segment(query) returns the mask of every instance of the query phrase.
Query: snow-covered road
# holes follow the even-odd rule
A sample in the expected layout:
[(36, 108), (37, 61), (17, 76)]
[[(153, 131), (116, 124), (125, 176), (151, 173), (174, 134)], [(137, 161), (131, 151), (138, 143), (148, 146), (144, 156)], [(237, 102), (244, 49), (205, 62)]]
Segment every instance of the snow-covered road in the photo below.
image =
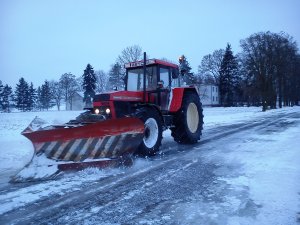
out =
[[(2, 187), (0, 193), (0, 224), (131, 224), (295, 224), (300, 223), (300, 112), (299, 106), (261, 113), (259, 108), (204, 108), (205, 124), (202, 140), (197, 144), (190, 146), (177, 145), (172, 139), (169, 132), (165, 132), (161, 154), (150, 159), (136, 159), (133, 166), (128, 169), (110, 169), (106, 170), (88, 169), (74, 174), (67, 174), (58, 180), (27, 184), (7, 184), (8, 175), (15, 173), (30, 159), (32, 152), (31, 146), (19, 134), (33, 118), (33, 113), (0, 114), (0, 126), (1, 162), (0, 171)], [(59, 117), (61, 121), (74, 117), (77, 113), (63, 112), (49, 112), (39, 116), (52, 122)]]

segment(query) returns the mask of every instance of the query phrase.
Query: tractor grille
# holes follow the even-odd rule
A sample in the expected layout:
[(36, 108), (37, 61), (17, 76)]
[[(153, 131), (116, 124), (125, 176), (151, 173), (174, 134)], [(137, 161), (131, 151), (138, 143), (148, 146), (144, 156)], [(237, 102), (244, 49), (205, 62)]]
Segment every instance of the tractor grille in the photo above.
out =
[(128, 102), (120, 101), (115, 101), (114, 104), (116, 114), (117, 118), (120, 118), (126, 116), (124, 115), (128, 115), (132, 113), (133, 111), (132, 103)]
[(110, 94), (98, 94), (97, 96), (96, 94), (93, 101), (96, 102), (105, 101), (109, 101), (110, 99)]

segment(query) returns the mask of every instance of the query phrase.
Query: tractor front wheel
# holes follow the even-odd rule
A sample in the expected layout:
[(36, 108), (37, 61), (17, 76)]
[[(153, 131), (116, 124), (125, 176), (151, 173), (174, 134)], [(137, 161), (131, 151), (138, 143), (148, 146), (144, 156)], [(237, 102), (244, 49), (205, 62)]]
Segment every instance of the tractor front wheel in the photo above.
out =
[(137, 117), (141, 119), (144, 123), (145, 128), (144, 133), (144, 137), (142, 142), (138, 148), (137, 153), (144, 156), (152, 156), (156, 154), (159, 150), (161, 144), (162, 138), (162, 121), (161, 117), (156, 109), (150, 108), (141, 108), (137, 114)]

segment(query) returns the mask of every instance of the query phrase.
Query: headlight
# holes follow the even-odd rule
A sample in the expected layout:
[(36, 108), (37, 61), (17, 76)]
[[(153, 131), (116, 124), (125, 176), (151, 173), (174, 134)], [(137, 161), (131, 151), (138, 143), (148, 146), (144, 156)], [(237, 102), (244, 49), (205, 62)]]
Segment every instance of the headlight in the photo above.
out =
[(110, 112), (111, 112), (109, 108), (108, 108), (105, 110), (106, 114), (110, 114)]
[(95, 114), (99, 114), (100, 112), (100, 111), (97, 107), (95, 110)]

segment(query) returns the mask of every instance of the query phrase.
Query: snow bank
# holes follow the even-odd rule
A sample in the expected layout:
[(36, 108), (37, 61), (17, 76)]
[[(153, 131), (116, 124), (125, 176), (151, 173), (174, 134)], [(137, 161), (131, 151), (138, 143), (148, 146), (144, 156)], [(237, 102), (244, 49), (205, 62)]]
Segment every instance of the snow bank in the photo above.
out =
[(28, 112), (4, 113), (0, 113), (0, 159), (1, 163), (0, 168), (0, 186), (7, 183), (11, 176), (15, 175), (19, 171), (27, 164), (31, 161), (34, 151), (32, 144), (28, 139), (21, 135), (21, 133), (30, 123), (33, 119), (37, 116), (45, 120), (50, 124), (58, 124), (62, 123), (67, 122), (71, 119), (75, 118), (81, 111), (51, 111), (47, 112)]

